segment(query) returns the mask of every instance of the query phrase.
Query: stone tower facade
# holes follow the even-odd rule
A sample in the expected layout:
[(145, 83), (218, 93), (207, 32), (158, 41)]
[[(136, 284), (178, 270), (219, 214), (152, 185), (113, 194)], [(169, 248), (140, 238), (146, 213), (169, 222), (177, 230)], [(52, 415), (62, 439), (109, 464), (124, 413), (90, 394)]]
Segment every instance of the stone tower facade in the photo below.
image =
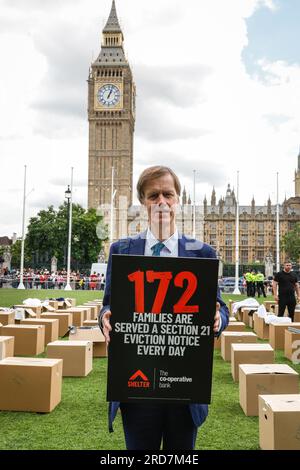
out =
[(115, 1), (113, 0), (110, 14), (103, 31), (103, 39), (100, 53), (97, 59), (91, 65), (88, 81), (88, 110), (89, 132), (89, 159), (88, 182), (88, 207), (99, 208), (110, 208), (112, 193), (112, 169), (113, 167), (114, 179), (113, 192), (115, 192), (114, 204), (115, 210), (114, 239), (120, 232), (118, 225), (120, 205), (123, 211), (132, 205), (133, 151), (133, 140), (135, 121), (135, 87), (131, 70), (124, 53), (123, 42), (124, 38), (117, 15)]

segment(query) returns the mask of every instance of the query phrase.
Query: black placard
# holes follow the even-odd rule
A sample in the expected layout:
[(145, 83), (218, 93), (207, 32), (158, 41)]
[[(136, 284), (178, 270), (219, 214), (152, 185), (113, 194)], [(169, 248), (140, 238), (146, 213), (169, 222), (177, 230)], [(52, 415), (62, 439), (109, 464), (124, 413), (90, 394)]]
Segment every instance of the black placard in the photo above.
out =
[(210, 403), (214, 337), (213, 326), (216, 307), (218, 267), (218, 259), (157, 257), (124, 255), (112, 255), (111, 314), (112, 329), (111, 340), (108, 351), (108, 372), (107, 401), (173, 403)]

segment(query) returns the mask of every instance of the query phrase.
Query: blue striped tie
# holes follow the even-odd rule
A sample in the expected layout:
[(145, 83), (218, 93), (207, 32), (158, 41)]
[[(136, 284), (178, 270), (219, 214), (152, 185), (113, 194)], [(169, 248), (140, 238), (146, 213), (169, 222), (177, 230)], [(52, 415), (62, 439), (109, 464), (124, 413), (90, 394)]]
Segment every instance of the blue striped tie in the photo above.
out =
[(160, 242), (159, 242), (156, 244), (152, 247), (151, 246), (152, 251), (152, 255), (155, 256), (160, 256), (160, 254), (162, 250), (165, 246), (164, 243)]

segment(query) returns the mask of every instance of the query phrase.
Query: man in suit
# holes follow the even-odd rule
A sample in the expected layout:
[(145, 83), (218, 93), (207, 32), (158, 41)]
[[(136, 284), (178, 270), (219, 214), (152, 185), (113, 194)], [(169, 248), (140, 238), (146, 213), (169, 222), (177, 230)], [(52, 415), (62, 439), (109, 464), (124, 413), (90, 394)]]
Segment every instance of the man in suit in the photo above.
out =
[[(211, 258), (216, 258), (215, 250), (208, 245), (179, 234), (175, 224), (176, 206), (178, 205), (181, 188), (178, 177), (170, 168), (162, 166), (149, 167), (141, 174), (137, 186), (139, 200), (146, 207), (148, 215), (148, 227), (147, 231), (130, 238), (113, 243), (110, 249), (103, 306), (99, 315), (99, 324), (109, 345), (109, 334), (111, 330), (110, 319), (111, 314), (110, 307), (111, 261), (112, 254), (129, 254), (136, 255)], [(112, 432), (112, 423), (120, 406), (127, 450), (159, 450), (162, 442), (164, 450), (189, 450), (194, 449), (198, 427), (205, 421), (208, 413), (208, 406), (201, 404), (179, 405), (167, 404), (139, 404), (111, 402), (109, 406), (109, 427)], [(226, 305), (222, 300), (218, 289), (214, 327), (215, 335), (219, 335), (228, 323), (229, 313)]]

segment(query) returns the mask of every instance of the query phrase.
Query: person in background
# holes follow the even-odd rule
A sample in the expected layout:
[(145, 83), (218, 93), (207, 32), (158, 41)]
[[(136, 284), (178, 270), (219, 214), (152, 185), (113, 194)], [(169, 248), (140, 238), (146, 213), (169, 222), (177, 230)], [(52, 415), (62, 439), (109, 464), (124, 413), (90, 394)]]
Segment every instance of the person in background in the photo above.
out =
[(297, 303), (296, 298), (296, 294), (299, 302), (300, 300), (300, 289), (296, 274), (292, 270), (292, 264), (288, 259), (284, 264), (283, 270), (275, 274), (273, 282), (273, 294), (275, 299), (279, 306), (278, 316), (281, 317), (284, 315), (286, 307), (288, 309), (288, 313), (290, 318), (294, 321), (294, 316), (295, 308)]

